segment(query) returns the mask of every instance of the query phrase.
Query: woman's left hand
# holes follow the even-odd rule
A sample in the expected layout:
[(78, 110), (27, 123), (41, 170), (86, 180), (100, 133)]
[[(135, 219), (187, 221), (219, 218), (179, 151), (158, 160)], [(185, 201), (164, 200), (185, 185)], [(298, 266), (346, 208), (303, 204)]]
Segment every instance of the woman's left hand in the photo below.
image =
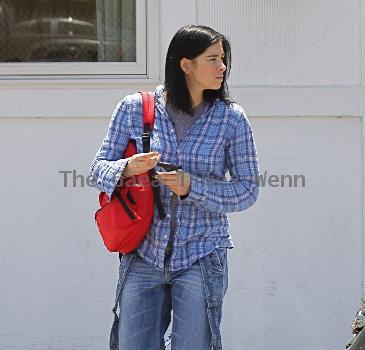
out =
[(162, 172), (157, 172), (157, 175), (155, 177), (158, 181), (172, 189), (170, 190), (180, 196), (182, 196), (187, 195), (190, 191), (190, 186), (191, 182), (190, 175), (187, 173), (181, 170), (176, 170), (178, 171)]

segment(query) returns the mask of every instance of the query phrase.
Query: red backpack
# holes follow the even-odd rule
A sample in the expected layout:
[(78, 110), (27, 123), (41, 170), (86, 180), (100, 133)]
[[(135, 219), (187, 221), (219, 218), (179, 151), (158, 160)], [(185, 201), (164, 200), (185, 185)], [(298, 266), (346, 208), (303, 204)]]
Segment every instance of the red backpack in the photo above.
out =
[[(99, 193), (99, 203), (101, 207), (95, 214), (95, 219), (105, 245), (109, 251), (113, 252), (128, 253), (132, 251), (140, 244), (147, 234), (152, 222), (154, 211), (154, 203), (156, 203), (161, 220), (165, 217), (162, 205), (157, 181), (155, 181), (153, 187), (151, 183), (152, 177), (152, 170), (120, 181), (116, 187), (111, 197), (111, 201), (108, 203), (108, 195), (104, 192)], [(142, 96), (143, 108), (143, 132), (142, 136), (143, 146), (143, 152), (146, 153), (150, 151), (150, 134), (153, 128), (154, 120), (154, 95), (150, 92), (140, 92)], [(135, 140), (130, 140), (126, 149), (123, 154), (123, 158), (127, 158), (137, 153)]]

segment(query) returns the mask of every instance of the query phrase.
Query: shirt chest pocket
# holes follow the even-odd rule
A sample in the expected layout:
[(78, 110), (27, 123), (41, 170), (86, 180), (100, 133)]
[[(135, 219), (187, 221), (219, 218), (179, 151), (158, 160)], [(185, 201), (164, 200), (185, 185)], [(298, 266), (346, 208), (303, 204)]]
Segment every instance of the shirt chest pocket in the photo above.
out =
[(186, 145), (191, 147), (184, 147), (183, 158), (183, 162), (189, 164), (189, 168), (192, 173), (197, 175), (206, 176), (216, 176), (220, 177), (224, 172), (224, 146), (222, 143), (212, 142), (205, 142), (199, 145), (194, 144)]

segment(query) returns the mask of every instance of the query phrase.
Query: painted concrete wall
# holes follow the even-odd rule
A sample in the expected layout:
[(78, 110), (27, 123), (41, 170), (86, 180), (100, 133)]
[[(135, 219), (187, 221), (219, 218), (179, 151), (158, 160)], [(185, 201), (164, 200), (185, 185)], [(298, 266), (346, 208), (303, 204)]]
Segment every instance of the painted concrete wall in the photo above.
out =
[(258, 203), (245, 212), (229, 215), (235, 247), (229, 254), (229, 288), (225, 299), (222, 329), (224, 348), (228, 350), (287, 350), (292, 349), (315, 350), (342, 349), (350, 334), (350, 324), (363, 292), (363, 269), (364, 127), (365, 97), (362, 71), (364, 67), (364, 1), (346, 0), (269, 1), (263, 0), (198, 1), (163, 0), (155, 2), (158, 14), (157, 43), (152, 55), (160, 56), (161, 63), (153, 79), (114, 81), (18, 81), (0, 81), (0, 158), (2, 162), (0, 272), (0, 349), (26, 350), (106, 349), (112, 318), (112, 308), (119, 260), (104, 249), (93, 221), (93, 213), (97, 207), (97, 192), (77, 179), (74, 187), (71, 174), (65, 187), (62, 171), (76, 171), (77, 175), (87, 175), (89, 166), (105, 134), (111, 113), (120, 98), (139, 89), (150, 89), (163, 78), (163, 59), (171, 36), (182, 25), (195, 22), (211, 25), (231, 37), (233, 51), (231, 94), (245, 109), (253, 125), (262, 174), (268, 179), (270, 175), (305, 175), (305, 186), (289, 187), (287, 176), (283, 186), (274, 187), (268, 183), (262, 187)]

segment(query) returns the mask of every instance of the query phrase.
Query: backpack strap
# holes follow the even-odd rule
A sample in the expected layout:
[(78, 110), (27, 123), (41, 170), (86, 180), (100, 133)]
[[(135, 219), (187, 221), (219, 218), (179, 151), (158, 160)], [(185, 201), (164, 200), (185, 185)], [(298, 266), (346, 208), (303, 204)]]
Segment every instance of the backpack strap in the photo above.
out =
[(143, 148), (143, 152), (146, 153), (150, 152), (150, 135), (153, 128), (154, 122), (154, 96), (152, 92), (140, 92), (142, 96), (143, 118), (143, 131), (142, 136)]
[[(142, 138), (143, 148), (143, 152), (146, 153), (150, 152), (150, 136), (153, 129), (154, 121), (155, 100), (153, 92), (145, 92), (141, 91), (142, 98), (143, 114), (143, 129)], [(154, 183), (153, 184), (152, 188), (154, 195), (154, 200), (157, 207), (160, 219), (164, 219), (166, 215), (165, 214), (162, 203), (160, 193), (160, 187), (158, 182), (153, 180), (152, 176), (153, 172), (151, 169), (149, 172), (150, 181)]]

